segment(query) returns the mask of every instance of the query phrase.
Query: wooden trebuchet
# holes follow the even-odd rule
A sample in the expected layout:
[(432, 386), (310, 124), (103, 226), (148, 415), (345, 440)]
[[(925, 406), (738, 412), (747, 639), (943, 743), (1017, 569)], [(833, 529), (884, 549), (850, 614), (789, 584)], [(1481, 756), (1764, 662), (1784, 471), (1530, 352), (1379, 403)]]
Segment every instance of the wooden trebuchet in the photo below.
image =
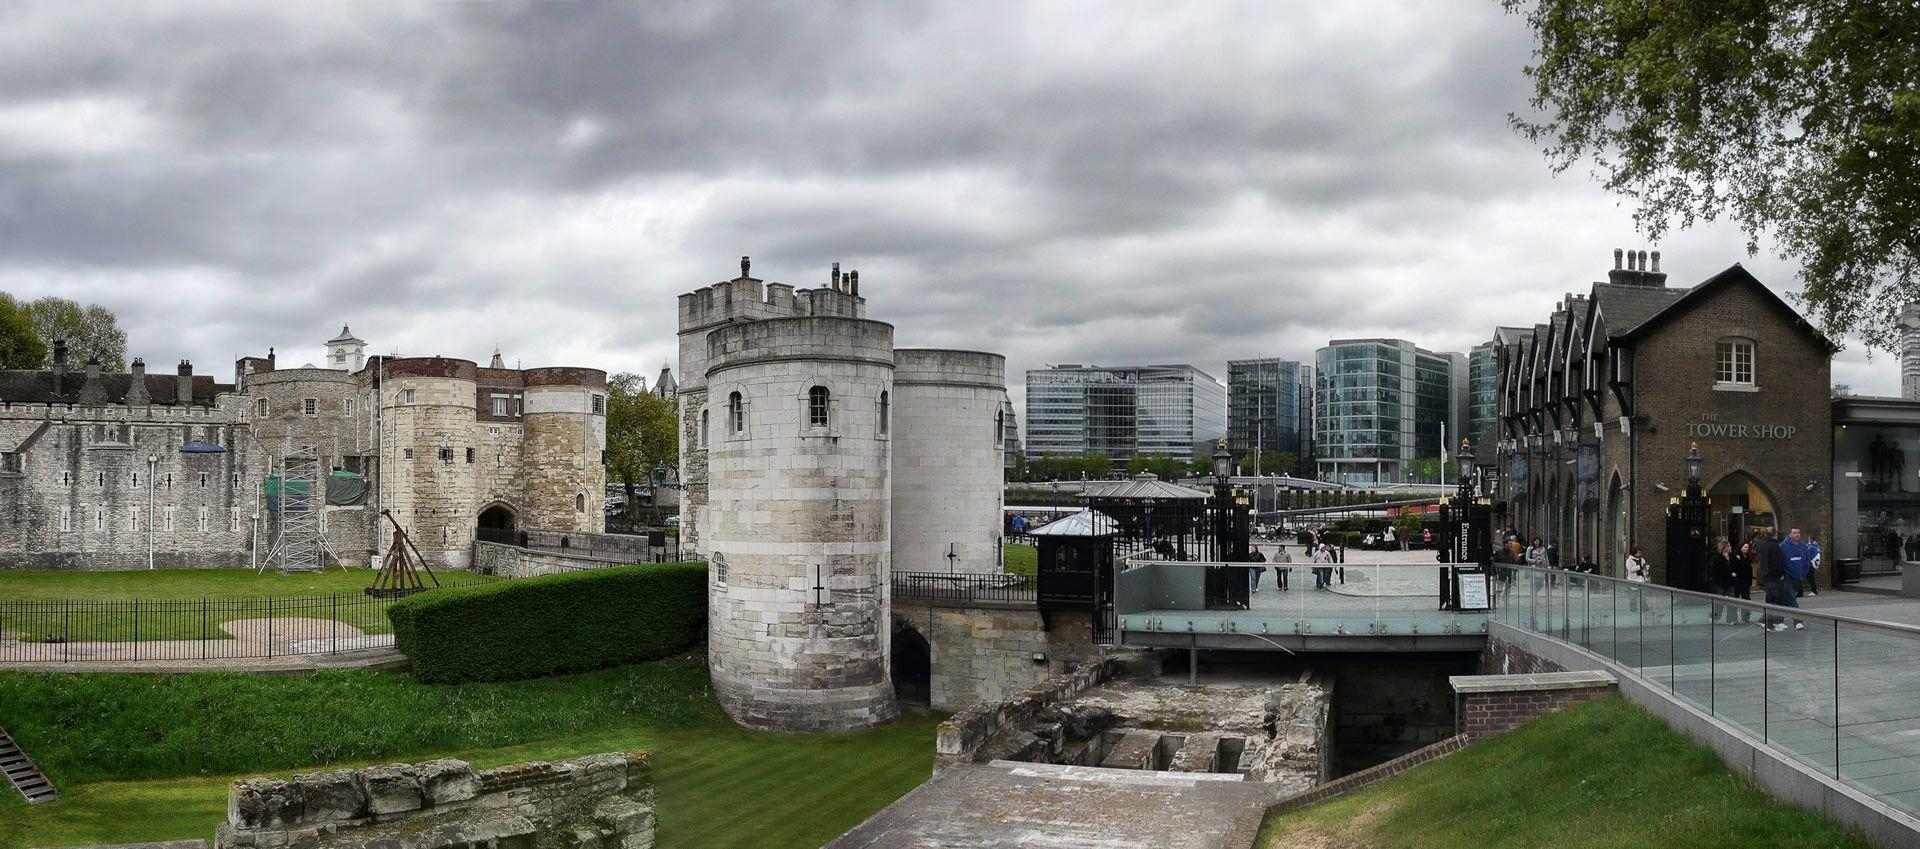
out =
[(403, 596), (422, 591), (427, 588), (420, 578), (422, 570), (435, 587), (439, 586), (438, 580), (405, 531), (386, 509), (379, 511), (393, 527), (392, 538), (372, 586), (366, 589), (366, 593), (378, 597)]

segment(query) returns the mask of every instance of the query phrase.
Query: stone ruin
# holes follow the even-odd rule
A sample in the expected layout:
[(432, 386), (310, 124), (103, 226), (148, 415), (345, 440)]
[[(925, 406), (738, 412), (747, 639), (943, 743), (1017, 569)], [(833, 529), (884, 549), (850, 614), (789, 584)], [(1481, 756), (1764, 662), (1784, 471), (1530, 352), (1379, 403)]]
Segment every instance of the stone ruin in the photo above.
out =
[(980, 704), (959, 712), (941, 726), (937, 740), (936, 770), (953, 764), (1008, 761), (1168, 772), (1235, 774), (1297, 793), (1331, 778), (1330, 688), (1307, 673), (1290, 682), (1253, 681), (1184, 686), (1154, 679), (1150, 664), (1110, 657), (1048, 680), (1004, 702)]
[(651, 849), (655, 843), (654, 797), (648, 752), (601, 754), (552, 763), (532, 762), (476, 772), (467, 762), (449, 759), (296, 775), (292, 779), (254, 778), (235, 781), (230, 788), (227, 820), (216, 829), (215, 849)]

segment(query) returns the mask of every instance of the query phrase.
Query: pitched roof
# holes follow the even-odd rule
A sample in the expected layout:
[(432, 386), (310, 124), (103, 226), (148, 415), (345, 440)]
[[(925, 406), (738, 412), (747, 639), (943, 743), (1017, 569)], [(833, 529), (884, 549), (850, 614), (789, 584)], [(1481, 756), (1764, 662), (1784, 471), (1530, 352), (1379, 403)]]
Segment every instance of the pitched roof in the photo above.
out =
[(1599, 302), (1609, 337), (1616, 338), (1623, 336), (1682, 297), (1689, 290), (1594, 282), (1591, 300)]
[(1108, 499), (1140, 499), (1147, 498), (1185, 500), (1202, 500), (1208, 497), (1207, 493), (1159, 480), (1153, 473), (1143, 472), (1131, 479), (1122, 481), (1094, 482), (1088, 484), (1084, 493), (1088, 498)]
[(1117, 523), (1111, 518), (1093, 509), (1083, 509), (1082, 511), (1072, 514), (1030, 531), (1031, 536), (1087, 537), (1108, 536), (1117, 532), (1118, 528)]
[[(102, 374), (93, 390), (82, 394), (88, 383), (85, 373), (69, 371), (62, 380), (62, 393), (53, 392), (53, 376), (51, 371), (0, 371), (0, 402), (19, 404), (122, 404), (132, 384), (132, 375), (124, 373)], [(177, 397), (177, 376), (172, 374), (150, 373), (144, 376), (148, 395), (154, 405), (173, 405)], [(193, 401), (198, 404), (211, 405), (219, 391), (232, 391), (232, 386), (216, 384), (210, 375), (194, 375), (193, 380)]]
[(1674, 297), (1662, 306), (1631, 325), (1624, 325), (1624, 331), (1611, 334), (1616, 338), (1624, 339), (1640, 335), (1666, 323), (1704, 300), (1706, 294), (1728, 286), (1746, 286), (1764, 295), (1763, 302), (1781, 314), (1791, 326), (1809, 335), (1830, 351), (1836, 351), (1837, 347), (1809, 323), (1792, 307), (1740, 265), (1736, 263), (1707, 280), (1686, 290), (1676, 292)]

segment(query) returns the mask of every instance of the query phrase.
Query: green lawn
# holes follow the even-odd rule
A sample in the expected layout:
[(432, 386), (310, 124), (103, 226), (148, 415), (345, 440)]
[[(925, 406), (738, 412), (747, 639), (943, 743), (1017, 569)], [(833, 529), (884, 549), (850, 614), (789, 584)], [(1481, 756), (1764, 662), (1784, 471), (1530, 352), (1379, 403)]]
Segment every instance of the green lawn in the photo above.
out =
[(789, 735), (743, 730), (726, 719), (708, 693), (704, 664), (697, 658), (681, 658), (578, 675), (519, 682), (439, 687), (415, 684), (404, 674), (332, 671), (292, 677), (215, 674), (171, 676), (88, 676), (0, 673), (1, 720), (60, 787), (64, 798), (47, 806), (27, 806), (16, 797), (0, 804), (0, 849), (208, 836), (225, 811), (226, 784), (236, 776), (453, 756), (484, 766), (642, 748), (654, 749), (662, 847), (817, 847), (922, 782), (931, 772), (936, 717), (909, 716), (888, 727), (841, 735)]
[(1365, 790), (1297, 811), (1269, 816), (1262, 832), (1260, 847), (1337, 846), (1358, 849), (1491, 849), (1550, 846), (1573, 849), (1679, 846), (1701, 849), (1771, 847), (1868, 849), (1872, 844), (1824, 817), (1777, 802), (1749, 781), (1728, 770), (1709, 749), (1696, 744), (1645, 711), (1615, 695), (1544, 717), (1515, 731), (1472, 746)]
[(1029, 545), (1007, 544), (1004, 547), (1004, 567), (1006, 573), (1034, 577), (1037, 573), (1037, 548)]
[[(229, 635), (217, 627), (221, 622), (289, 615), (342, 621), (367, 633), (388, 633), (391, 629), (384, 612), (387, 604), (364, 594), (376, 571), (332, 569), (319, 573), (282, 574), (241, 569), (176, 570), (97, 572), (51, 571), (0, 571), (0, 631), (12, 632), (22, 639), (40, 639), (55, 633), (77, 641), (117, 641), (165, 639), (226, 639)], [(462, 585), (493, 580), (487, 576), (455, 572), (439, 574), (441, 585)]]

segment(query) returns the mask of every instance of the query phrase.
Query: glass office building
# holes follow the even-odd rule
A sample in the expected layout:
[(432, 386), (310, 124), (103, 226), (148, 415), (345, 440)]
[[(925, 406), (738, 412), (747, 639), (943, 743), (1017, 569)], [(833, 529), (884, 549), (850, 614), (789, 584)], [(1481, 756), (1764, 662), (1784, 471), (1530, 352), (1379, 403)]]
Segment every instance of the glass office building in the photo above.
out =
[(1315, 354), (1314, 425), (1316, 464), (1321, 479), (1355, 485), (1407, 482), (1414, 471), (1413, 460), (1440, 458), (1444, 431), (1450, 440), (1454, 431), (1448, 424), (1460, 393), (1455, 389), (1458, 354), (1434, 353), (1397, 339), (1334, 340)]
[(1479, 441), (1496, 425), (1499, 375), (1497, 352), (1501, 342), (1494, 340), (1475, 346), (1468, 355), (1468, 396), (1467, 431), (1461, 435)]
[[(1027, 371), (1026, 396), (1026, 452), (1029, 459), (1051, 454), (1081, 455), (1098, 452), (1123, 463), (1137, 454), (1150, 453), (1187, 460), (1210, 453), (1212, 443), (1226, 434), (1226, 389), (1207, 373), (1186, 364), (1133, 367), (1062, 365)], [(1195, 455), (1196, 443), (1210, 446)]]
[[(1291, 454), (1300, 459), (1309, 458), (1310, 438), (1302, 438), (1311, 431), (1312, 368), (1296, 361), (1273, 358), (1228, 361), (1228, 446), (1237, 458), (1261, 452), (1277, 452)], [(1296, 469), (1262, 468), (1257, 471), (1263, 474), (1294, 474)], [(1243, 463), (1241, 473), (1251, 474), (1255, 469)]]

